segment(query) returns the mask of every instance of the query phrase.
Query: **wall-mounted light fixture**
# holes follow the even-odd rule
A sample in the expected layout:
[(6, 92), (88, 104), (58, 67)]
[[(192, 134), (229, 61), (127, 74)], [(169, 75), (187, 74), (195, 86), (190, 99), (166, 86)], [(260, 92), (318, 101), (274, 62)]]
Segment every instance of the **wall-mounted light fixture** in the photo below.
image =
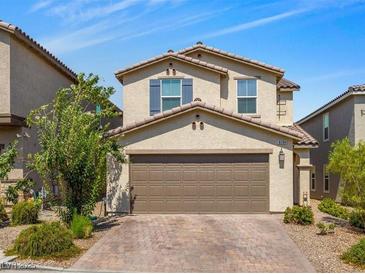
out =
[(279, 153), (279, 164), (280, 168), (284, 168), (285, 155), (282, 148), (281, 149)]

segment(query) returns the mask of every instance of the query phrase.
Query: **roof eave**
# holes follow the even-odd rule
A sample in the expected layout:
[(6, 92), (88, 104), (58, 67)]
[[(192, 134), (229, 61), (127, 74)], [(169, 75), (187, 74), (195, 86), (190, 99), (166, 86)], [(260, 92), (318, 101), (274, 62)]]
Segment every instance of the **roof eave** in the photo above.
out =
[(177, 57), (178, 56), (171, 55), (167, 55), (160, 58), (150, 62), (141, 65), (137, 67), (134, 67), (130, 69), (122, 70), (118, 70), (114, 73), (116, 78), (123, 84), (123, 76), (132, 72), (137, 71), (144, 68), (155, 64), (165, 60), (170, 59), (170, 58), (178, 61), (196, 66), (210, 71), (215, 72), (225, 77), (227, 76), (228, 72), (227, 70), (227, 72), (202, 65), (198, 63), (188, 61)]
[(195, 51), (200, 50), (202, 50), (208, 52), (213, 53), (222, 57), (233, 60), (239, 62), (264, 70), (268, 71), (275, 74), (279, 77), (281, 78), (284, 76), (285, 72), (284, 70), (278, 70), (272, 69), (263, 65), (258, 64), (243, 60), (244, 59), (235, 58), (232, 56), (227, 55), (225, 54), (210, 50), (204, 47), (201, 47), (197, 46), (185, 51), (180, 51), (184, 54), (188, 54)]

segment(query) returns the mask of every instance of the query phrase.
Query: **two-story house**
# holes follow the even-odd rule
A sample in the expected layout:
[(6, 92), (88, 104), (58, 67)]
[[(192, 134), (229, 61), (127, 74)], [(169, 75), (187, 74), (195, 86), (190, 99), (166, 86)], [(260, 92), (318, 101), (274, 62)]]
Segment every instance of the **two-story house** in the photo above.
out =
[(323, 106), (308, 115), (297, 122), (303, 128), (319, 141), (319, 148), (315, 149), (311, 151), (311, 163), (313, 167), (311, 174), (311, 181), (310, 185), (311, 191), (311, 195), (316, 198), (329, 197), (340, 200), (339, 190), (340, 182), (339, 176), (330, 173), (326, 170), (331, 144), (336, 141), (347, 137), (353, 145), (365, 139), (365, 85), (355, 85), (349, 87), (349, 89)]
[(108, 137), (117, 138), (129, 160), (120, 166), (110, 159), (107, 195), (107, 207), (109, 212), (162, 213), (251, 213), (282, 212), (294, 203), (304, 204), (309, 203), (310, 149), (317, 146), (317, 141), (293, 122), (293, 92), (300, 90), (298, 85), (283, 78), (284, 73), (282, 69), (207, 46), (199, 42), (193, 46), (177, 52), (170, 50), (164, 54), (116, 72), (117, 79), (123, 84), (124, 126), (110, 131)]
[[(31, 110), (52, 101), (58, 89), (69, 86), (71, 84), (76, 82), (76, 74), (58, 59), (25, 33), (18, 27), (0, 20), (0, 150), (4, 148), (15, 139), (18, 139), (18, 157), (15, 164), (15, 168), (10, 172), (8, 180), (4, 181), (0, 184), (1, 192), (5, 190), (8, 184), (22, 178), (28, 172), (26, 168), (26, 158), (29, 153), (34, 153), (38, 148), (35, 128), (30, 128), (25, 125), (25, 118)], [(36, 177), (34, 174), (29, 177)]]
[[(36, 128), (30, 128), (26, 126), (25, 119), (30, 111), (43, 105), (51, 102), (60, 88), (67, 87), (77, 82), (77, 77), (75, 73), (63, 63), (28, 35), (19, 28), (3, 21), (0, 21), (0, 153), (11, 142), (16, 139), (18, 140), (18, 157), (15, 164), (15, 167), (10, 173), (7, 180), (0, 182), (0, 195), (11, 184), (27, 175), (40, 185), (42, 181), (33, 173), (29, 173), (26, 167), (26, 159), (28, 154), (36, 152), (39, 148), (37, 140)], [(121, 117), (115, 117), (117, 118), (102, 122), (109, 123), (114, 127), (122, 125)]]

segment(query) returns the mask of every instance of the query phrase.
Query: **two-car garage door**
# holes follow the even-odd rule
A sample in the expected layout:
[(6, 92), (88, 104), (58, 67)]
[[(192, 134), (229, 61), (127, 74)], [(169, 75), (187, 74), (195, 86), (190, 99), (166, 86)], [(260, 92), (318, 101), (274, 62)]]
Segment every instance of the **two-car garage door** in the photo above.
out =
[(214, 155), (131, 155), (130, 162), (131, 203), (132, 213), (263, 213), (269, 211), (269, 167), (267, 154), (254, 155), (250, 154), (224, 154)]

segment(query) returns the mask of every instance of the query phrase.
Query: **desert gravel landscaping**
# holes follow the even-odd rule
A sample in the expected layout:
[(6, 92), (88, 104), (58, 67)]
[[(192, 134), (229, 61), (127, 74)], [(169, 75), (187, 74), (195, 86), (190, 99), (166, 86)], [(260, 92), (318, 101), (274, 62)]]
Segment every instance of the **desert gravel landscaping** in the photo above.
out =
[(360, 239), (365, 237), (364, 233), (352, 228), (348, 223), (339, 219), (333, 217), (318, 210), (319, 201), (315, 200), (311, 200), (311, 205), (314, 213), (315, 223), (322, 222), (336, 222), (335, 234), (318, 235), (318, 228), (314, 225), (304, 226), (292, 224), (283, 224), (289, 236), (298, 246), (303, 253), (309, 260), (311, 262), (318, 272), (364, 272), (365, 269), (360, 268), (356, 266), (345, 264), (340, 258), (343, 252), (347, 250), (351, 246), (357, 243)]
[[(25, 259), (21, 259), (17, 258), (15, 262), (26, 264), (38, 265), (55, 267), (64, 268), (68, 268), (72, 265), (91, 247), (101, 238), (105, 235), (108, 230), (114, 226), (120, 225), (119, 224), (120, 219), (115, 217), (105, 217), (100, 219), (94, 227), (94, 231), (91, 238), (85, 239), (75, 239), (74, 241), (75, 245), (81, 249), (81, 253), (79, 255), (69, 259), (65, 260), (39, 259), (40, 260)], [(5, 250), (13, 244), (16, 238), (21, 231), (27, 228), (32, 225), (23, 225), (19, 226), (12, 226), (0, 227), (0, 250)], [(47, 216), (44, 216), (44, 211), (40, 215), (40, 221), (53, 221), (58, 218), (48, 212)]]

